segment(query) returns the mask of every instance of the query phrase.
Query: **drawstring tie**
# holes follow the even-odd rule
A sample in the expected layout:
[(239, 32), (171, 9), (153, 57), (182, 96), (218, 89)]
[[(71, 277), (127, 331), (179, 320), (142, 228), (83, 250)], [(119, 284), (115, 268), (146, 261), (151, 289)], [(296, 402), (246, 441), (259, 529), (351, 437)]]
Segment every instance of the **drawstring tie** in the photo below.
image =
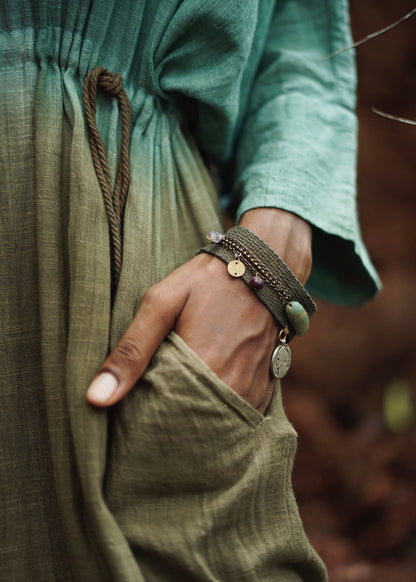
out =
[[(85, 78), (83, 89), (83, 101), (88, 131), (89, 143), (96, 175), (102, 192), (110, 231), (110, 242), (112, 257), (112, 268), (113, 298), (119, 281), (122, 264), (122, 219), (130, 182), (129, 159), (129, 152), (131, 121), (131, 109), (129, 100), (123, 87), (121, 75), (109, 72), (103, 67), (97, 67), (90, 71)], [(111, 176), (104, 145), (96, 124), (97, 94), (99, 88), (107, 95), (118, 100), (122, 119), (122, 136), (117, 176), (113, 191), (111, 191)]]

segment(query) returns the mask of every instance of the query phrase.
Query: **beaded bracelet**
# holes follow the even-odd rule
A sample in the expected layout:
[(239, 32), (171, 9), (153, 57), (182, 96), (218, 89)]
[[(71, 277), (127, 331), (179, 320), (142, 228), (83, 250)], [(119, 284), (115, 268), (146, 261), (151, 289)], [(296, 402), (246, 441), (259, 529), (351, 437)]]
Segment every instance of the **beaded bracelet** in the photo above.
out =
[(234, 226), (224, 235), (217, 232), (210, 232), (207, 237), (212, 243), (198, 250), (217, 257), (226, 262), (229, 274), (233, 277), (241, 278), (251, 288), (270, 311), (280, 326), (279, 343), (272, 356), (272, 372), (275, 377), (282, 378), (286, 373), (290, 365), (290, 350), (286, 343), (292, 339), (295, 334), (301, 336), (305, 334), (309, 326), (309, 318), (316, 312), (316, 306), (308, 292), (278, 255), (263, 241), (253, 233), (240, 226)]

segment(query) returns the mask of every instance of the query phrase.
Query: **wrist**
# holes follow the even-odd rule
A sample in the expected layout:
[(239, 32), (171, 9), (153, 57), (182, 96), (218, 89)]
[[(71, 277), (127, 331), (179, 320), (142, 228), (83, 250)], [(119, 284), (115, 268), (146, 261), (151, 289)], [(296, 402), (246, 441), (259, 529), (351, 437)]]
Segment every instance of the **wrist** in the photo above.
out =
[(257, 208), (245, 212), (238, 224), (254, 233), (271, 247), (287, 265), (303, 285), (309, 277), (312, 265), (312, 229), (310, 224), (295, 214), (277, 208)]
[(285, 342), (287, 336), (290, 340), (295, 334), (301, 336), (305, 334), (309, 326), (309, 318), (316, 312), (316, 306), (308, 293), (294, 273), (282, 259), (263, 239), (244, 227), (238, 225), (230, 229), (224, 234), (213, 231), (206, 237), (212, 242), (202, 248), (197, 252), (211, 254), (227, 263), (227, 271), (231, 277), (243, 280), (263, 303), (267, 306), (274, 318), (285, 331), (286, 336), (280, 341)]

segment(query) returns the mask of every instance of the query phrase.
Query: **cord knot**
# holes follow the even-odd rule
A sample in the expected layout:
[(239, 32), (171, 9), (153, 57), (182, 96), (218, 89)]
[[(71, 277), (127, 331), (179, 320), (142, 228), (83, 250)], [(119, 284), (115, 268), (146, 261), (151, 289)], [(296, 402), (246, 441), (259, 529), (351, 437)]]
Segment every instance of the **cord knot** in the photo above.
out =
[(111, 96), (113, 97), (117, 97), (123, 89), (122, 80), (121, 74), (117, 73), (112, 73), (103, 68), (103, 70), (98, 78), (98, 86)]

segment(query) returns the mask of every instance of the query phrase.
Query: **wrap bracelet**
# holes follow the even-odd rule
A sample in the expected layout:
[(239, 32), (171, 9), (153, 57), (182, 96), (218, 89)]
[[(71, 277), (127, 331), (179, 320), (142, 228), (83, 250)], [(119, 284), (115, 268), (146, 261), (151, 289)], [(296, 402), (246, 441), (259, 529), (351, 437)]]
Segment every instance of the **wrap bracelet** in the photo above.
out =
[(309, 327), (309, 318), (316, 312), (316, 306), (308, 292), (278, 255), (262, 240), (253, 233), (240, 226), (234, 226), (223, 235), (217, 232), (211, 232), (206, 236), (211, 243), (200, 249), (198, 253), (205, 252), (226, 261), (229, 274), (233, 277), (240, 278), (247, 284), (270, 311), (280, 326), (279, 343), (273, 353), (271, 363), (271, 369), (273, 376), (280, 379), (284, 376), (289, 368), (291, 360), (290, 347), (286, 344), (296, 335), (303, 336)]

